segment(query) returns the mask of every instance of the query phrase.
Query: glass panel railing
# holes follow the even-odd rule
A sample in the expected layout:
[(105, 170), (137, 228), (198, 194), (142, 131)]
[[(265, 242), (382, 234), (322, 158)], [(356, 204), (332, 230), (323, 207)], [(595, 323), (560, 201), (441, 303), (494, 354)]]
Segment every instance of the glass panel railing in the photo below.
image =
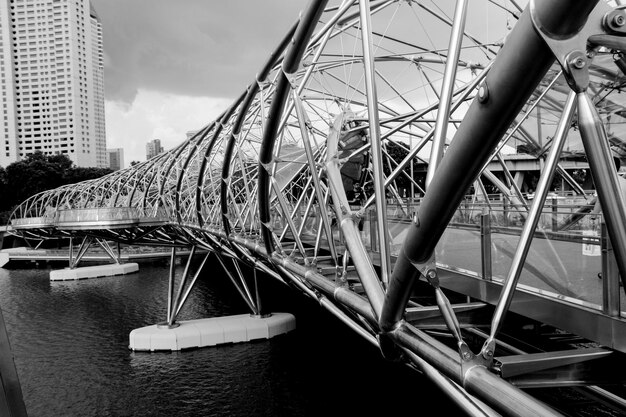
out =
[[(597, 310), (608, 311), (612, 308), (619, 312), (620, 300), (624, 295), (617, 281), (618, 290), (609, 297), (603, 275), (603, 257), (607, 252), (601, 249), (603, 236), (601, 231), (602, 215), (591, 216), (580, 209), (587, 203), (584, 197), (568, 196), (554, 196), (547, 199), (528, 250), (526, 261), (520, 274), (518, 285), (525, 290)], [(508, 204), (500, 200), (477, 202), (468, 200), (459, 206), (436, 248), (436, 260), (439, 265), (480, 277), (502, 282), (508, 276), (520, 239), (521, 232), (527, 217), (527, 208), (522, 205)], [(397, 252), (403, 241), (404, 234), (400, 227), (389, 226), (393, 238), (393, 254)], [(405, 228), (411, 222), (405, 222), (396, 215), (390, 223), (403, 224)], [(486, 266), (482, 254), (483, 250), (489, 253), (490, 261)]]
[[(554, 195), (547, 199), (529, 247), (525, 263), (520, 273), (518, 284), (522, 289), (566, 302), (606, 312), (612, 310), (619, 314), (623, 290), (615, 277), (613, 287), (607, 287), (603, 275), (607, 267), (603, 265), (607, 251), (600, 249), (603, 241), (601, 214), (592, 217), (584, 212), (587, 201), (584, 197)], [(481, 278), (503, 282), (509, 275), (513, 259), (517, 250), (529, 207), (522, 204), (511, 204), (495, 198), (488, 201), (465, 200), (458, 208), (436, 247), (436, 261), (438, 265)], [(416, 199), (401, 202), (388, 200), (386, 226), (388, 232), (391, 256), (397, 256), (403, 244), (415, 213), (419, 210), (420, 200)], [(375, 210), (371, 208), (364, 213), (361, 237), (367, 250), (378, 253), (378, 233)], [(343, 242), (336, 224), (332, 229), (338, 233), (337, 241)]]

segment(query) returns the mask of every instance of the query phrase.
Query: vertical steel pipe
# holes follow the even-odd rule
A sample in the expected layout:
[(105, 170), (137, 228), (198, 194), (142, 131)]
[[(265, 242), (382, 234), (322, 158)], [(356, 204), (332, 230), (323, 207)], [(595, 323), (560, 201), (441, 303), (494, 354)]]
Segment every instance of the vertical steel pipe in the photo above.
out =
[(480, 234), (481, 232), (481, 252), (482, 274), (483, 279), (491, 281), (492, 277), (492, 267), (491, 244), (491, 215), (488, 211), (481, 215)]
[(375, 85), (374, 72), (375, 74), (372, 40), (372, 32), (370, 18), (370, 5), (369, 0), (360, 0), (359, 5), (361, 24), (361, 31), (367, 101), (373, 172), (373, 180), (376, 202), (375, 202), (378, 219), (378, 228), (381, 278), (386, 288), (388, 284), (391, 267), (386, 218), (386, 200), (385, 185), (383, 175), (382, 146), (379, 121), (377, 92)]
[(70, 236), (69, 241), (68, 255), (69, 259), (69, 267), (70, 269), (73, 268), (73, 238), (74, 237)]
[(171, 250), (169, 275), (168, 290), (167, 318), (168, 323), (170, 318), (172, 314), (172, 307), (174, 288), (175, 271), (176, 253), (176, 248), (174, 245)]

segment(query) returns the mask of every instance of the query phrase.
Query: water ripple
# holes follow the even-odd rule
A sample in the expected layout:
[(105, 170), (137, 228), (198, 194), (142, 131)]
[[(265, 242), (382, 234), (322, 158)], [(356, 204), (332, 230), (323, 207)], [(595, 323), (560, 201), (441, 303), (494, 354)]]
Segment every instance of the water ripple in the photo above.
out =
[[(382, 360), (376, 350), (319, 310), (319, 306), (280, 286), (266, 286), (265, 303), (276, 311), (289, 311), (297, 316), (298, 330), (274, 339), (173, 353), (134, 353), (128, 349), (128, 334), (133, 329), (165, 320), (168, 268), (162, 265), (140, 264), (140, 272), (132, 275), (70, 282), (50, 282), (48, 269), (0, 270), (0, 303), (7, 327), (28, 411), (30, 417), (151, 416), (309, 416), (345, 414), (371, 414), (380, 411), (387, 415), (404, 412), (405, 404), (397, 401), (390, 405), (384, 398), (414, 396), (418, 391), (432, 400), (449, 404), (440, 393), (424, 385), (415, 385), (419, 378), (405, 369), (395, 369)], [(180, 317), (184, 319), (244, 313), (246, 308), (225, 276), (208, 274), (200, 279)], [(342, 399), (334, 407), (325, 400), (332, 397)], [(440, 410), (455, 410), (448, 405)]]

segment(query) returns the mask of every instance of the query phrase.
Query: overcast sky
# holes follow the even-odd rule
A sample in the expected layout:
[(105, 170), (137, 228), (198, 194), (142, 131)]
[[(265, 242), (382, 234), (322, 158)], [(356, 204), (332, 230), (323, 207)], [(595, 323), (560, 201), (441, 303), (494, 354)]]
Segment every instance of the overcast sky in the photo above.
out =
[(158, 137), (167, 150), (184, 140), (187, 131), (196, 130), (212, 121), (255, 79), (255, 75), (306, 5), (306, 0), (91, 0), (103, 25), (105, 61), (105, 96), (107, 143), (108, 148), (124, 147), (126, 167), (132, 160), (145, 161), (145, 143)]

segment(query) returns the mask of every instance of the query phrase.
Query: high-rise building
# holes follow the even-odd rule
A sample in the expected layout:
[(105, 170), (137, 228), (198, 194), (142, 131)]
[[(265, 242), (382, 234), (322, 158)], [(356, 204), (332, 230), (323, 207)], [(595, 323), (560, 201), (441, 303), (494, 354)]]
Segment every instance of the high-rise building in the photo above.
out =
[(108, 154), (109, 166), (113, 171), (119, 170), (124, 168), (124, 152), (123, 148), (111, 148), (107, 150)]
[(146, 159), (148, 160), (164, 151), (163, 147), (161, 145), (160, 139), (154, 139), (146, 144)]
[(88, 0), (0, 0), (0, 92), (2, 99), (3, 118), (0, 125), (0, 165), (5, 166), (37, 151), (47, 154), (65, 153), (77, 166), (90, 167), (107, 167), (106, 141), (104, 115), (104, 79), (102, 26), (96, 13)]

